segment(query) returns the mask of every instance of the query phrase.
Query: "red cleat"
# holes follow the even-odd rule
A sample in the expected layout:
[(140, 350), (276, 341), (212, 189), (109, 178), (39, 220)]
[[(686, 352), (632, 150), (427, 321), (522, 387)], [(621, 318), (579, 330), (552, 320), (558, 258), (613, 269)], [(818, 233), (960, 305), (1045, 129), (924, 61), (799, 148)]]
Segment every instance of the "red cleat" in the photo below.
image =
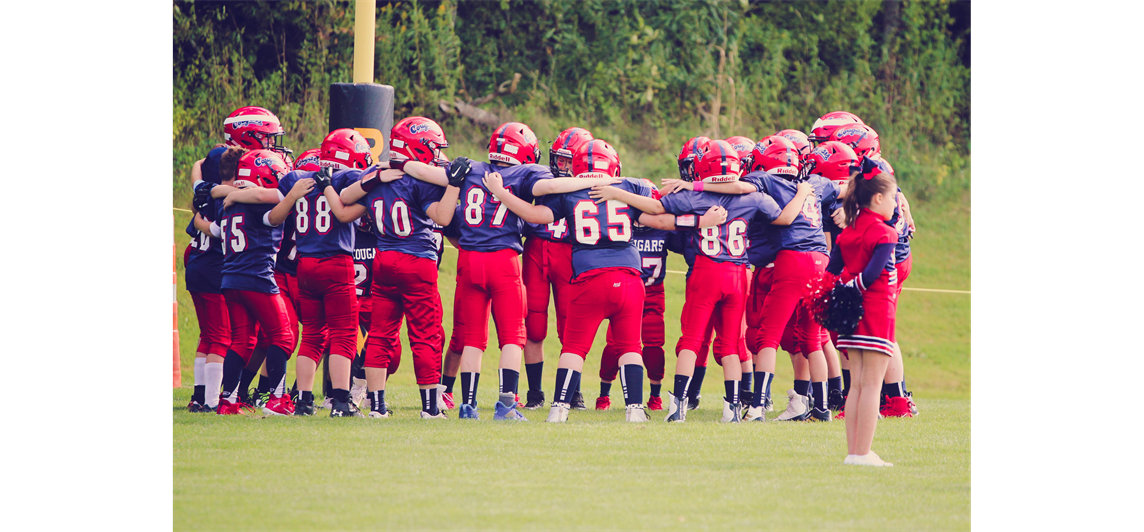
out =
[(608, 410), (611, 404), (609, 396), (602, 396), (597, 398), (595, 409), (598, 410)]
[(908, 399), (904, 397), (890, 397), (887, 402), (880, 410), (880, 414), (884, 417), (913, 417)]
[(660, 397), (656, 396), (657, 397), (650, 397), (647, 403), (647, 410), (663, 410), (663, 406), (662, 401)]
[(835, 420), (844, 420), (845, 418), (845, 413), (844, 408), (839, 410), (838, 415), (837, 413), (834, 417)]
[(222, 415), (238, 415), (243, 413), (239, 403), (231, 403), (225, 400), (220, 400), (220, 401), (216, 410), (217, 414)]
[(262, 409), (265, 414), (270, 415), (292, 416), (295, 411), (295, 405), (288, 394), (284, 394), (280, 396), (273, 396)]
[(441, 396), (442, 400), (445, 404), (446, 408), (450, 410), (455, 408), (455, 404), (454, 399), (452, 393), (442, 393)]

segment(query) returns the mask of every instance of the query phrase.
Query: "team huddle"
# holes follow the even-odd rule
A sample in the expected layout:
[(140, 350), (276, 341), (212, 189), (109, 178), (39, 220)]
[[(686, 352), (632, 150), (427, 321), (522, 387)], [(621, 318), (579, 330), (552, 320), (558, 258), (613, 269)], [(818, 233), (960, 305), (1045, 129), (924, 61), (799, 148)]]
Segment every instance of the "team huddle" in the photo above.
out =
[[(768, 421), (778, 348), (790, 354), (795, 379), (779, 421), (846, 419), (849, 465), (888, 465), (869, 449), (878, 417), (916, 415), (894, 330), (897, 300), (911, 267), (912, 215), (881, 152), (877, 133), (850, 112), (831, 112), (814, 122), (810, 135), (789, 128), (756, 142), (745, 137), (688, 139), (678, 157), (679, 177), (656, 186), (650, 180), (623, 177), (620, 157), (610, 144), (577, 127), (564, 130), (550, 146), (548, 166), (542, 166), (539, 140), (528, 126), (514, 121), (495, 128), (488, 143), (488, 162), (444, 156), (448, 144), (441, 126), (426, 117), (409, 117), (392, 127), (389, 160), (374, 163), (367, 140), (352, 129), (334, 130), (315, 148), (293, 159), (278, 119), (267, 109), (243, 106), (224, 120), (225, 139), (192, 167), (195, 218), (187, 229), (193, 240), (185, 252), (186, 280), (201, 328), (190, 411), (228, 415), (259, 408), (268, 415), (309, 415), (328, 407), (331, 417), (359, 417), (368, 399), (370, 418), (388, 418), (385, 384), (401, 363), (400, 325), (405, 319), (424, 419), (443, 419), (455, 407), (460, 419), (479, 419), (477, 393), (492, 315), (500, 353), (494, 420), (527, 421), (522, 412), (545, 406), (542, 378), (550, 299), (554, 302), (559, 356), (547, 422), (565, 422), (571, 410), (585, 408), (581, 386), (582, 369), (602, 321), (608, 320), (596, 409), (609, 410), (611, 385), (619, 377), (627, 422), (647, 422), (649, 410), (666, 410), (666, 422), (682, 422), (698, 404), (710, 351), (724, 371), (723, 422)], [(672, 390), (660, 398), (666, 372), (664, 275), (668, 252), (680, 253), (689, 265)], [(864, 311), (852, 331), (827, 331), (812, 311), (808, 287), (825, 279), (857, 290)], [(447, 350), (437, 278), (445, 239), (458, 250), (451, 336)], [(321, 361), (329, 378), (325, 403), (315, 404), (314, 381)], [(286, 387), (287, 361), (296, 350), (296, 382)], [(518, 394), (522, 361), (528, 386), (524, 403)], [(365, 350), (358, 354), (358, 330), (366, 336)], [(651, 392), (644, 402), (645, 370)]]

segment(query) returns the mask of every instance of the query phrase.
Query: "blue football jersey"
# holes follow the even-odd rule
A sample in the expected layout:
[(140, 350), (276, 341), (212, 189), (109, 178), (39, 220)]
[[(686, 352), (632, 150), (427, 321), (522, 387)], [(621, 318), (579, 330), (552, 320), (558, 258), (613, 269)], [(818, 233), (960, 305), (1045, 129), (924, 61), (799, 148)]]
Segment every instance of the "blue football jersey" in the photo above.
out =
[(380, 184), (357, 202), (361, 205), (366, 206), (374, 222), (373, 229), (376, 240), (376, 248), (382, 251), (396, 251), (437, 261), (440, 235), (433, 229), (436, 225), (426, 213), (426, 208), (439, 201), (444, 193), (444, 188), (406, 176), (398, 180)]
[[(609, 267), (628, 267), (642, 273), (642, 263), (640, 253), (633, 244), (633, 230), (632, 223), (642, 215), (641, 211), (624, 203), (615, 200), (597, 205), (589, 195), (589, 188), (551, 198), (544, 203), (552, 210), (555, 220), (565, 218), (572, 231), (573, 239), (572, 263), (574, 276), (578, 276), (590, 270)], [(651, 188), (636, 179), (627, 178), (619, 183), (611, 185), (639, 195), (651, 197)]]
[(662, 284), (666, 274), (666, 262), (669, 249), (668, 242), (669, 237), (673, 232), (646, 227), (634, 232), (632, 242), (640, 255), (641, 267), (641, 277), (644, 281), (645, 286), (653, 286)]
[[(199, 187), (199, 183), (207, 183), (220, 184), (221, 182), (218, 169), (222, 154), (226, 151), (226, 147), (216, 147), (209, 151), (200, 168), (203, 180), (202, 182), (196, 182), (195, 188)], [(207, 244), (204, 241), (210, 236), (202, 234), (195, 229), (192, 216), (185, 231), (192, 239), (191, 245), (192, 251), (188, 259), (188, 264), (191, 257), (203, 252), (208, 248), (202, 247)], [(214, 221), (213, 217), (207, 219)]]
[(295, 215), (289, 215), (282, 224), (283, 234), (281, 246), (277, 256), (274, 270), (276, 271), (292, 275), (297, 275), (298, 257), (297, 238), (297, 234), (294, 226), (295, 222)]
[(461, 220), (460, 243), (464, 250), (490, 252), (505, 249), (512, 249), (519, 253), (523, 252), (521, 241), (523, 221), (504, 205), (483, 186), (484, 173), (500, 172), (504, 187), (516, 196), (528, 202), (534, 201), (532, 189), (539, 180), (553, 178), (549, 168), (534, 164), (500, 167), (487, 163), (474, 161), (460, 191), (460, 210)]
[(372, 217), (368, 212), (360, 219), (366, 222), (367, 231), (360, 227), (355, 227), (356, 234), (355, 239), (354, 261), (355, 275), (355, 290), (357, 297), (369, 297), (372, 285), (372, 268), (377, 246), (377, 239), (372, 230)]
[[(187, 260), (189, 264), (201, 255), (205, 253), (214, 253), (218, 259), (222, 257), (222, 244), (220, 239), (214, 237), (208, 233), (201, 232), (192, 228), (188, 233), (192, 233), (193, 240), (191, 244), (195, 251), (193, 251)], [(215, 199), (209, 203), (205, 209), (199, 213), (208, 221), (217, 223), (221, 218), (221, 213), (223, 206), (223, 199)]]
[(269, 204), (251, 204), (237, 203), (223, 211), (220, 226), (222, 233), (223, 250), (224, 254), (222, 288), (271, 293), (279, 293), (273, 274), (273, 268), (282, 237), (282, 226), (266, 226), (265, 217), (274, 206)]
[(772, 263), (781, 249), (780, 227), (757, 221), (750, 224), (748, 228), (748, 236), (749, 242), (748, 257), (750, 264), (760, 267)]
[[(562, 218), (548, 224), (535, 224), (525, 223), (526, 235), (533, 236), (546, 240), (554, 242), (569, 243), (573, 242), (572, 235), (566, 219)], [(551, 195), (538, 199), (538, 204), (546, 204), (556, 198), (557, 195)]]
[(692, 229), (688, 231), (688, 245), (696, 254), (700, 254), (718, 262), (730, 262), (744, 265), (748, 263), (748, 226), (755, 221), (768, 223), (781, 215), (781, 207), (769, 196), (758, 192), (742, 195), (721, 194), (710, 192), (681, 191), (662, 197), (661, 202), (666, 212), (677, 215), (695, 214), (702, 215), (712, 206), (721, 205), (727, 210), (727, 220), (719, 226)]
[(899, 263), (905, 260), (909, 257), (911, 252), (910, 245), (910, 238), (912, 234), (907, 221), (901, 214), (899, 208), (905, 200), (900, 188), (898, 188), (897, 195), (896, 204), (892, 218), (885, 223), (895, 228), (898, 235), (898, 241), (895, 247), (895, 253), (894, 260), (895, 264)]
[[(802, 209), (789, 226), (779, 227), (781, 249), (786, 250), (827, 252), (826, 241), (823, 229), (823, 217), (830, 214), (822, 212), (838, 198), (839, 187), (830, 180), (817, 175), (810, 175), (807, 181), (814, 187), (814, 194), (807, 197)], [(781, 206), (787, 205), (797, 194), (797, 182), (759, 170), (746, 175), (743, 179), (771, 197)]]
[[(297, 252), (299, 256), (322, 258), (341, 254), (352, 255), (354, 247), (354, 230), (352, 224), (339, 222), (324, 195), (315, 187), (311, 192), (297, 201), (294, 206), (294, 228), (296, 235)], [(330, 181), (336, 193), (360, 179), (363, 172), (368, 170), (350, 169), (335, 172)], [(316, 172), (304, 171), (291, 171), (279, 181), (278, 190), (283, 196), (287, 195), (298, 180), (315, 177)]]

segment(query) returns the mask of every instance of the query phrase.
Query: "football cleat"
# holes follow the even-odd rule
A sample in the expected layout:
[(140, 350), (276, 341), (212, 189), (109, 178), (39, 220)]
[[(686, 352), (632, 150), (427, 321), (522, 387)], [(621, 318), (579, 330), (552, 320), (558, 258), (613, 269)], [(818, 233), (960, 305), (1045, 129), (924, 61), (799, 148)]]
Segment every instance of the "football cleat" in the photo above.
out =
[(328, 409), (332, 408), (333, 401), (331, 397), (325, 397), (323, 401), (317, 408), (322, 409)]
[(912, 392), (907, 392), (906, 397), (908, 401), (910, 413), (914, 416), (918, 416), (918, 411), (917, 407), (912, 398)]
[(261, 392), (256, 390), (250, 397), (251, 404), (255, 407), (260, 409), (266, 405), (270, 398), (270, 392)]
[(595, 410), (608, 410), (611, 404), (609, 396), (601, 396), (597, 398), (596, 403)]
[(295, 405), (288, 394), (279, 396), (273, 396), (262, 409), (263, 413), (270, 415), (289, 416), (294, 414), (295, 410)]
[(563, 423), (567, 421), (568, 415), (571, 408), (570, 404), (566, 403), (553, 402), (551, 406), (549, 414), (545, 422), (556, 423)]
[(764, 399), (762, 406), (765, 412), (774, 412), (774, 404), (772, 399), (768, 394)]
[(885, 405), (880, 408), (880, 414), (884, 417), (913, 417), (910, 408), (909, 399), (905, 397), (892, 397), (887, 400)]
[(446, 386), (442, 384), (438, 384), (437, 387), (438, 409), (442, 412), (449, 410), (455, 407), (451, 393), (445, 393)]
[[(439, 396), (442, 402), (446, 405), (447, 409), (452, 409), (456, 406), (453, 395), (452, 393), (440, 393)], [(443, 390), (445, 385), (438, 385), (440, 386), (439, 390)]]
[(665, 422), (685, 422), (686, 414), (688, 407), (688, 401), (685, 395), (682, 399), (678, 398), (669, 392), (670, 401), (669, 404), (668, 414), (665, 418)]
[(448, 419), (444, 411), (440, 411), (437, 415), (432, 415), (426, 411), (420, 411), (420, 419)]
[(371, 410), (368, 416), (370, 418), (381, 419), (390, 418), (390, 413), (388, 410), (383, 412), (375, 410)]
[(741, 420), (740, 415), (741, 405), (738, 403), (730, 403), (724, 397), (724, 402), (723, 415), (720, 422), (731, 423), (739, 423)]
[(845, 413), (844, 409), (842, 409), (834, 416), (833, 420), (844, 420), (845, 418)]
[(856, 465), (882, 467), (892, 467), (893, 463), (886, 462), (880, 458), (877, 454), (871, 451), (865, 455), (848, 455), (844, 461), (844, 465)]
[(831, 421), (831, 411), (828, 409), (820, 409), (812, 407), (810, 411), (810, 415), (809, 420), (816, 421), (820, 421), (827, 422)]
[(216, 408), (205, 404), (200, 407), (199, 413), (214, 413), (216, 412)]
[(749, 405), (753, 404), (753, 392), (749, 391), (740, 391), (740, 402), (744, 407), (744, 411)]
[(650, 397), (647, 403), (647, 410), (658, 411), (663, 411), (663, 405), (661, 397), (656, 396), (654, 397)]
[(350, 390), (351, 402), (360, 409), (364, 403), (368, 393), (366, 379), (353, 378), (351, 388)]
[(234, 403), (224, 400), (220, 400), (218, 407), (216, 410), (217, 414), (222, 415), (238, 415), (243, 413), (239, 403)]
[(695, 397), (688, 397), (687, 410), (691, 411), (697, 409), (699, 405), (701, 397), (701, 393)]
[(364, 417), (356, 405), (352, 402), (333, 401), (329, 417)]
[(757, 407), (748, 407), (743, 415), (742, 419), (745, 421), (756, 421), (763, 422), (767, 421), (765, 415), (765, 411), (762, 406)]
[(625, 418), (627, 422), (640, 423), (649, 421), (649, 419), (643, 404), (632, 404), (625, 407)]
[(527, 402), (524, 406), (525, 409), (534, 410), (542, 407), (545, 401), (545, 393), (541, 390), (529, 390), (527, 393)]
[(308, 401), (303, 401), (299, 400), (299, 401), (295, 403), (295, 415), (299, 415), (312, 416), (316, 411), (314, 403), (312, 400)]
[(458, 419), (479, 419), (479, 414), (476, 408), (472, 405), (464, 403), (460, 405)]
[(787, 391), (788, 399), (788, 406), (786, 410), (778, 416), (777, 421), (805, 421), (810, 414), (809, 397), (797, 394), (793, 389)]
[(570, 408), (578, 410), (587, 410), (583, 395), (581, 392), (577, 391), (574, 395), (570, 403)]
[(187, 407), (188, 412), (194, 413), (198, 413), (202, 411), (203, 405), (194, 400), (191, 400)]
[(845, 398), (839, 390), (829, 390), (827, 401), (828, 403), (828, 409), (836, 412), (842, 409), (845, 403)]
[[(514, 400), (515, 394), (508, 394), (501, 394), (500, 400), (494, 404), (494, 420), (498, 420), (503, 421), (507, 420), (518, 421), (528, 421), (521, 413), (516, 410), (519, 403)], [(505, 399), (512, 402), (511, 405), (505, 405)]]

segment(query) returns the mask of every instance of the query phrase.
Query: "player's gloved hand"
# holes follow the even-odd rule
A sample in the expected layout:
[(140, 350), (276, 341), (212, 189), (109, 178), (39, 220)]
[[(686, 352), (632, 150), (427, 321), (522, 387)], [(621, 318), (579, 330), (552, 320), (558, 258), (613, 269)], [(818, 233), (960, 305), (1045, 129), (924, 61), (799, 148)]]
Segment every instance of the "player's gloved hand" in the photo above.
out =
[(471, 161), (466, 157), (460, 156), (451, 162), (447, 172), (449, 185), (459, 188), (464, 181), (471, 168)]
[(209, 207), (211, 199), (211, 192), (216, 185), (212, 183), (201, 181), (195, 188), (193, 200), (193, 206), (196, 211), (202, 211)]
[(331, 181), (332, 169), (329, 167), (323, 167), (314, 175), (314, 188), (321, 193), (324, 192), (325, 188), (331, 185)]

